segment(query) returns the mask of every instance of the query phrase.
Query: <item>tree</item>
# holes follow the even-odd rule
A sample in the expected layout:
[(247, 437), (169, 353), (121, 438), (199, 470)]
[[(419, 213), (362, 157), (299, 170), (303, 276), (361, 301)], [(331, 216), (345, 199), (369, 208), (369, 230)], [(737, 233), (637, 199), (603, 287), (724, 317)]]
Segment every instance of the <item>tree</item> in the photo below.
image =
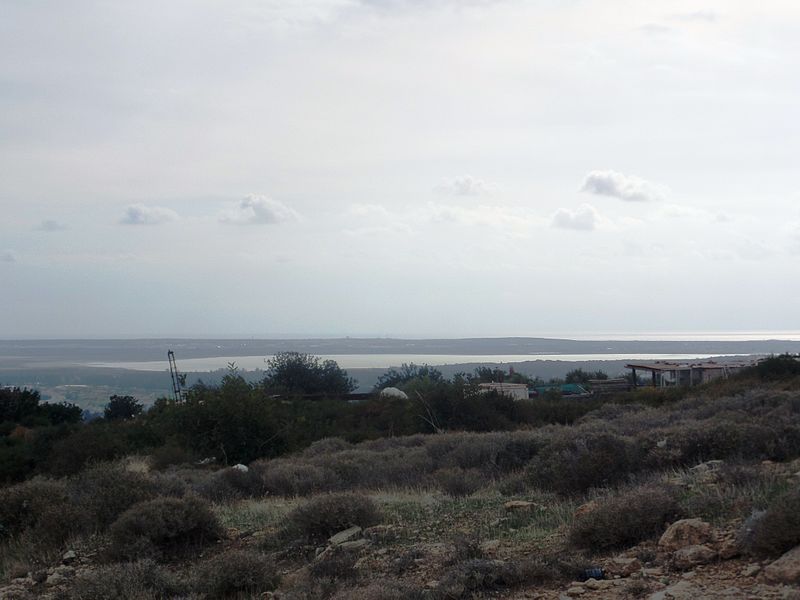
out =
[(376, 390), (388, 387), (395, 387), (403, 385), (416, 380), (425, 380), (429, 382), (440, 382), (444, 381), (443, 374), (438, 370), (426, 364), (421, 365), (403, 363), (399, 369), (391, 368), (379, 378), (375, 385)]
[(332, 360), (323, 360), (319, 357), (307, 354), (295, 352), (281, 352), (266, 361), (268, 367), (267, 374), (262, 383), (265, 389), (273, 392), (296, 394), (345, 395), (357, 388), (357, 382), (352, 378)]
[(126, 395), (127, 396), (112, 395), (108, 403), (105, 407), (103, 416), (107, 421), (126, 420), (131, 419), (142, 413), (143, 409), (143, 405), (132, 396)]
[(591, 379), (602, 380), (608, 379), (608, 375), (602, 371), (591, 372), (587, 372), (579, 368), (568, 372), (565, 377), (565, 383), (588, 383)]

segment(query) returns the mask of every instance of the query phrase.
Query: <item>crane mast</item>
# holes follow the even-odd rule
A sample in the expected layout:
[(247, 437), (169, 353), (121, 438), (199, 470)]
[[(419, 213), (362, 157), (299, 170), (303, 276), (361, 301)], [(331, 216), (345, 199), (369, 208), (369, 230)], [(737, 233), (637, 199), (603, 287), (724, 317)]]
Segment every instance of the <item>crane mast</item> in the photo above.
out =
[(168, 359), (172, 384), (174, 400), (180, 403), (183, 399), (181, 385), (182, 380), (177, 368), (174, 352), (172, 350), (168, 350)]

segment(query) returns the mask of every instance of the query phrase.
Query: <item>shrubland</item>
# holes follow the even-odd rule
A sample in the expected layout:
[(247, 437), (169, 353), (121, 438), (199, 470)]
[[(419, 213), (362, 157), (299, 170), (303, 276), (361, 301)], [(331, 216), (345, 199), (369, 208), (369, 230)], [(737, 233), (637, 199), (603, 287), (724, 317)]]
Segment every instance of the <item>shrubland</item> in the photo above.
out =
[[(76, 461), (70, 469), (53, 456), (46, 457), (27, 480), (0, 488), (0, 576), (7, 582), (18, 576), (16, 592), (21, 599), (54, 592), (70, 598), (248, 598), (271, 592), (284, 599), (375, 598), (479, 598), (534, 587), (546, 597), (555, 597), (588, 569), (622, 557), (669, 575), (673, 561), (657, 543), (669, 525), (681, 519), (701, 519), (716, 532), (709, 543), (720, 558), (725, 552), (741, 561), (770, 561), (800, 544), (800, 498), (796, 474), (800, 469), (800, 379), (784, 365), (687, 390), (645, 390), (603, 400), (548, 399), (547, 404), (509, 402), (493, 395), (473, 396), (469, 381), (410, 380), (408, 400), (374, 398), (356, 405), (339, 401), (277, 398), (231, 373), (219, 388), (194, 387), (181, 405), (165, 401), (135, 418), (80, 425), (51, 444)], [(646, 578), (625, 580), (625, 593), (640, 594), (664, 583)], [(370, 426), (358, 435), (350, 435), (361, 419)], [(117, 431), (124, 439), (119, 447), (108, 433)], [(498, 430), (483, 425), (481, 414)], [(725, 539), (735, 546), (722, 550)]]

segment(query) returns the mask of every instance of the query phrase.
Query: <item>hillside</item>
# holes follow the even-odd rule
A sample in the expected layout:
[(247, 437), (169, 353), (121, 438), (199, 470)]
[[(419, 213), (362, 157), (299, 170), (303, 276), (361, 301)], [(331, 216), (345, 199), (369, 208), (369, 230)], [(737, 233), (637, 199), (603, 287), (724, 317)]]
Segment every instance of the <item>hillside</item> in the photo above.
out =
[(800, 596), (800, 519), (800, 380), (785, 376), (760, 379), (750, 376), (712, 384), (685, 394), (663, 394), (649, 389), (605, 404), (571, 423), (482, 433), (458, 431), (379, 438), (355, 444), (336, 438), (323, 439), (294, 454), (227, 467), (184, 463), (178, 450), (93, 464), (69, 477), (40, 476), (0, 490), (0, 520), (4, 537), (0, 552), (4, 598), (276, 598), (289, 599), (514, 598), (787, 598)]

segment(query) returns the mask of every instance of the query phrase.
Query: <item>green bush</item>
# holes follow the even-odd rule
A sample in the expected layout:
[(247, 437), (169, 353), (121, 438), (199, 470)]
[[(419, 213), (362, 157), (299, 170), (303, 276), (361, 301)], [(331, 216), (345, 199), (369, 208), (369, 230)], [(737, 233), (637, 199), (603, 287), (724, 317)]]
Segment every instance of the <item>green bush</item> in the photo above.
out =
[(368, 497), (360, 494), (346, 493), (319, 496), (294, 509), (288, 516), (288, 521), (293, 533), (312, 540), (322, 540), (338, 532), (353, 526), (367, 527), (377, 524), (380, 520), (380, 513), (375, 503)]
[(756, 556), (771, 557), (778, 556), (800, 544), (800, 489), (792, 489), (775, 498), (768, 506), (766, 510), (746, 524), (743, 536), (744, 548), (748, 553)]
[(782, 354), (777, 356), (771, 356), (760, 361), (756, 367), (756, 372), (761, 379), (770, 380), (783, 379), (789, 377), (795, 377), (800, 375), (800, 356), (789, 354)]
[(593, 509), (577, 517), (569, 528), (568, 539), (572, 546), (593, 551), (604, 551), (629, 547), (663, 532), (667, 524), (680, 514), (677, 495), (673, 489), (662, 485), (644, 485), (598, 501)]
[(186, 595), (187, 587), (182, 581), (167, 570), (150, 560), (142, 560), (136, 562), (124, 563), (101, 567), (97, 569), (79, 574), (70, 588), (68, 597), (77, 600), (159, 600)]
[(262, 554), (246, 550), (231, 549), (223, 552), (200, 564), (197, 570), (197, 581), (198, 591), (205, 593), (210, 599), (223, 599), (244, 595), (248, 597), (255, 596), (274, 589), (278, 585), (279, 578), (276, 568), (272, 560)]
[(122, 514), (112, 525), (109, 531), (111, 540), (110, 555), (115, 558), (132, 559), (146, 556), (158, 558), (179, 555), (193, 548), (216, 541), (223, 536), (222, 526), (207, 505), (197, 498), (158, 498), (136, 504)]

